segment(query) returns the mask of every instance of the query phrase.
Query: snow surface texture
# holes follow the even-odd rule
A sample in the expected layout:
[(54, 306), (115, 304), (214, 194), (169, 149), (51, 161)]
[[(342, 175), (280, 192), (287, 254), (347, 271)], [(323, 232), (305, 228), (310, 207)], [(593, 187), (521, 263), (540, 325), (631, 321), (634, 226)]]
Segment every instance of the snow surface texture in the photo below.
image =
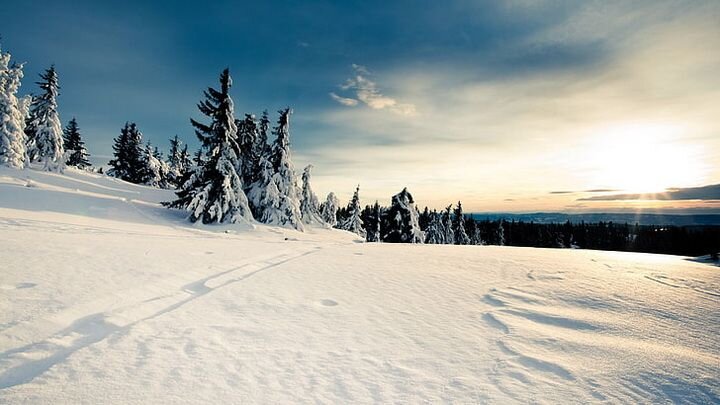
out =
[(720, 399), (720, 273), (716, 267), (671, 256), (574, 250), (558, 250), (481, 246), (358, 244), (356, 236), (339, 230), (309, 229), (304, 233), (273, 227), (206, 226), (186, 224), (180, 212), (163, 209), (156, 203), (172, 198), (173, 192), (129, 184), (119, 180), (69, 169), (64, 174), (0, 168), (0, 403), (363, 403), (474, 402), (509, 403), (664, 402), (717, 403)]

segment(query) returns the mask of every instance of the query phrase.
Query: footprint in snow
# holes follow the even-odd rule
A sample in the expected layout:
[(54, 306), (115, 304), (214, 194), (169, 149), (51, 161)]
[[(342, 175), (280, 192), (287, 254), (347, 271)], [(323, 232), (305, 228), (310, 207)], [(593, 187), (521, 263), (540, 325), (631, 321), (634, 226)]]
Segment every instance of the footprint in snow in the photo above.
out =
[(331, 307), (339, 305), (338, 302), (335, 301), (330, 299), (324, 299), (319, 302), (324, 306), (326, 306)]

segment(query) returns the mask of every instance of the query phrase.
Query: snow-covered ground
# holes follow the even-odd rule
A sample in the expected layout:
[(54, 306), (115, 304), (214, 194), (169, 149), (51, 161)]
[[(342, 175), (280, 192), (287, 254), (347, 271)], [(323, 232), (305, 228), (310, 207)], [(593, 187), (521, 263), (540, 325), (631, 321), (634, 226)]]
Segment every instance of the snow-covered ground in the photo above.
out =
[(0, 403), (348, 403), (488, 402), (497, 403), (673, 402), (720, 403), (720, 272), (717, 267), (670, 256), (590, 251), (496, 247), (363, 244), (346, 232), (316, 229), (303, 233), (263, 226), (253, 228), (193, 226), (184, 222), (181, 214), (161, 208), (157, 202), (173, 197), (171, 192), (132, 185), (103, 176), (68, 171), (65, 176), (29, 170), (0, 169)]

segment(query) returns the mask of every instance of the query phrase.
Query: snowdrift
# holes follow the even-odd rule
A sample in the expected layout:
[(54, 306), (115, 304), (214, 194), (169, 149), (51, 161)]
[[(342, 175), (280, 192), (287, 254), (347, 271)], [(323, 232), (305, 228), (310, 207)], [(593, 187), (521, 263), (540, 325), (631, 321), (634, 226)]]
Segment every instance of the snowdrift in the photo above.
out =
[(68, 170), (65, 175), (0, 168), (0, 403), (290, 403), (301, 402), (346, 403), (490, 402), (495, 403), (677, 402), (720, 403), (720, 275), (719, 268), (673, 256), (589, 251), (467, 246), (364, 244), (347, 232), (315, 228), (305, 233), (259, 225), (253, 228), (193, 226), (184, 221), (183, 214), (160, 207), (158, 202), (172, 198), (172, 192), (133, 185), (104, 176)]

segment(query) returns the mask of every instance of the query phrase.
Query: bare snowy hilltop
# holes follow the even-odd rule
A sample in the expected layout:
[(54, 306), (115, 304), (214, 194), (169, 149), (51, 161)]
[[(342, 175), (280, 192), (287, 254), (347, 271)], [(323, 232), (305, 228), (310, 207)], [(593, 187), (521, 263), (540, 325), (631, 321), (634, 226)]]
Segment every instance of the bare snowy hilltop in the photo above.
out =
[(489, 403), (716, 403), (720, 401), (720, 275), (717, 267), (674, 256), (592, 251), (501, 247), (359, 243), (357, 236), (344, 231), (316, 228), (301, 232), (261, 225), (255, 227), (190, 225), (181, 212), (162, 208), (159, 203), (173, 198), (173, 192), (128, 183), (109, 177), (68, 169), (65, 174), (2, 168), (0, 177), (0, 403), (414, 403), (425, 402)]

